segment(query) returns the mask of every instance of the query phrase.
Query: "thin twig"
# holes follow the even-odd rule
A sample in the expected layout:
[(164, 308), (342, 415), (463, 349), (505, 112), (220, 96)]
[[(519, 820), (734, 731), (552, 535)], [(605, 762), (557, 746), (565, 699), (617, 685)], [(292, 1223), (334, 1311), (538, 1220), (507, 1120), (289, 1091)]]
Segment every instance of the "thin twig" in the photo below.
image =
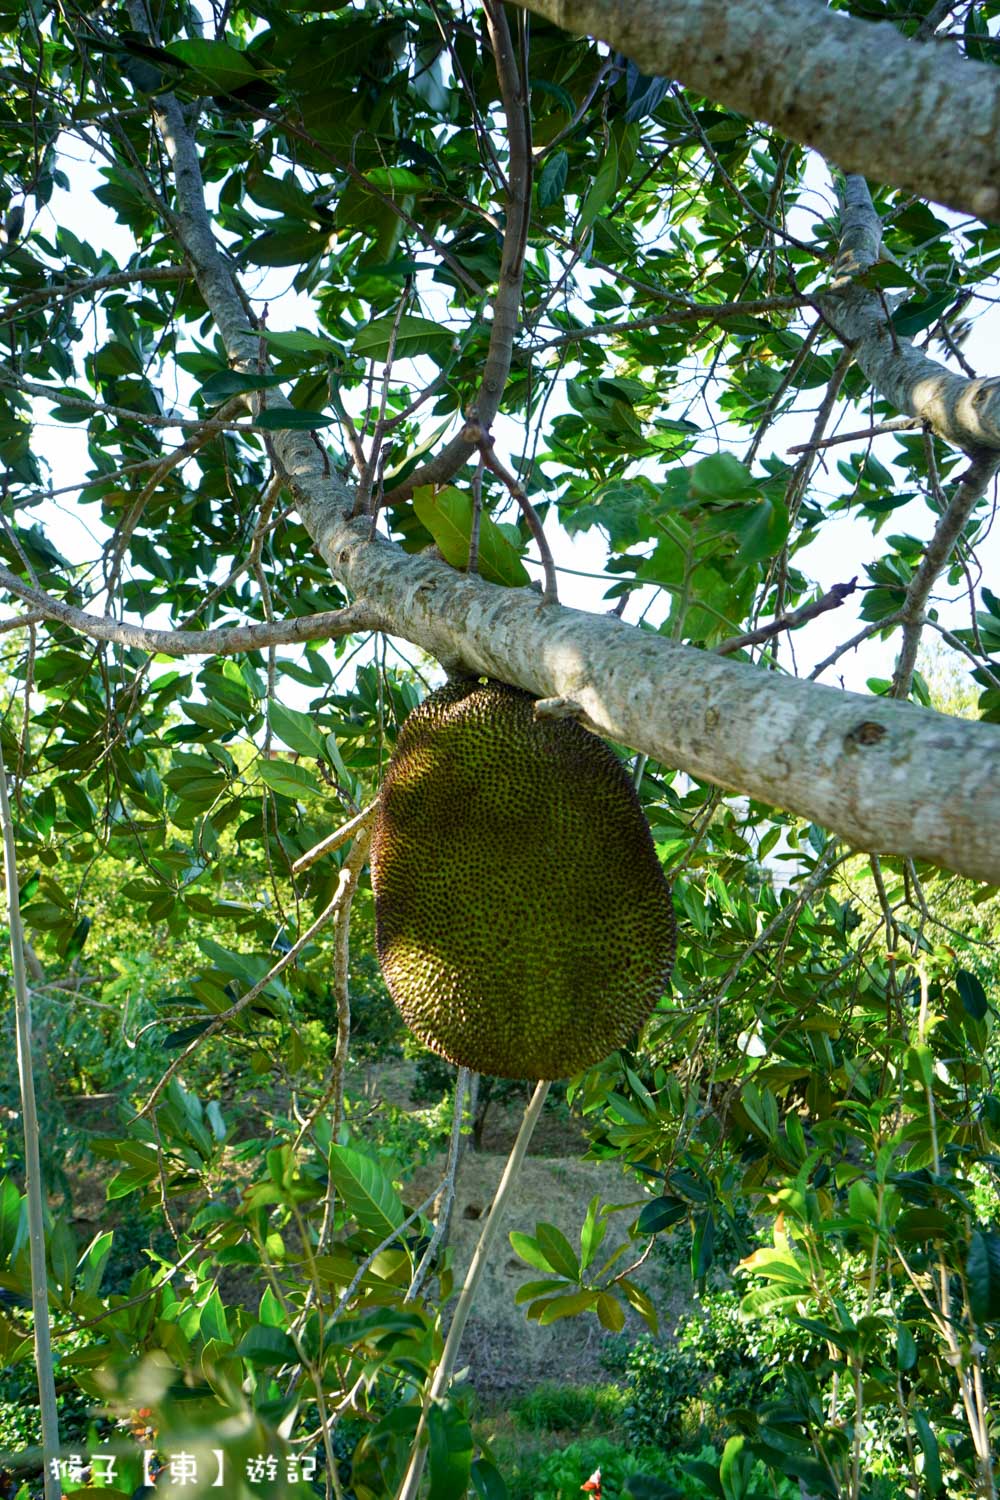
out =
[[(475, 404), (484, 426), (489, 427), (498, 412), (509, 375), (514, 341), (517, 332), (530, 214), (532, 174), (531, 132), (526, 79), (521, 78), (504, 8), (494, 0), (484, 0), (484, 13), (493, 51), (505, 118), (508, 149), (504, 238), (488, 348)], [(414, 471), (403, 483), (388, 491), (388, 504), (410, 497), (417, 486), (446, 483), (476, 451), (463, 430), (434, 458)]]
[(470, 1075), (470, 1070), (460, 1066), (457, 1071), (453, 1107), (453, 1119), (443, 1181), (433, 1197), (439, 1200), (435, 1227), (427, 1248), (418, 1265), (409, 1288), (403, 1302), (411, 1302), (418, 1296), (429, 1273), (435, 1264), (443, 1242), (448, 1234), (456, 1188), (457, 1171), (461, 1153), (463, 1128)]
[(900, 622), (902, 615), (900, 610), (891, 615), (865, 626), (851, 638), (838, 647), (812, 669), (808, 680), (815, 680), (830, 666), (850, 650), (855, 648), (874, 635), (889, 629)]
[(545, 578), (545, 584), (542, 595), (542, 603), (558, 603), (558, 594), (555, 565), (541, 521), (522, 485), (496, 455), (491, 435), (484, 426), (477, 412), (472, 411), (463, 430), (464, 439), (479, 449), (485, 466), (499, 477), (520, 507), (538, 548)]
[(777, 296), (768, 298), (715, 304), (696, 304), (673, 305), (664, 312), (630, 320), (594, 324), (565, 332), (539, 343), (537, 349), (548, 350), (606, 335), (622, 334), (669, 325), (683, 323), (715, 322), (739, 315), (753, 315), (783, 310), (797, 309), (813, 305), (812, 300), (804, 296)]
[(726, 655), (764, 641), (785, 630), (791, 630), (825, 612), (840, 607), (846, 598), (855, 591), (857, 582), (856, 576), (847, 583), (833, 585), (820, 599), (781, 616), (768, 624), (746, 634), (729, 638), (714, 647), (715, 654)]
[(172, 1078), (200, 1046), (259, 997), (271, 982), (289, 966), (335, 914), (340, 904), (346, 899), (350, 886), (338, 885), (338, 889), (329, 903), (311, 925), (277, 961), (267, 973), (226, 1010), (217, 1014), (196, 1037), (182, 1051), (163, 1074), (146, 1101), (136, 1113), (136, 1118), (146, 1115), (153, 1109)]
[(854, 441), (864, 441), (873, 437), (887, 433), (919, 429), (924, 425), (919, 418), (901, 417), (882, 422), (867, 428), (838, 434), (827, 438), (790, 446), (786, 451), (790, 454), (803, 454)]
[(412, 292), (411, 278), (406, 278), (403, 293), (399, 300), (389, 337), (380, 396), (380, 406), (374, 429), (368, 458), (360, 474), (353, 515), (370, 515), (372, 508), (372, 498), (375, 476), (378, 470), (385, 434), (386, 409), (397, 340), (403, 316)]
[(369, 825), (374, 818), (378, 805), (377, 800), (366, 806), (363, 810), (298, 858), (291, 866), (292, 874), (299, 874), (310, 867), (325, 855), (333, 852), (351, 839), (360, 829)]

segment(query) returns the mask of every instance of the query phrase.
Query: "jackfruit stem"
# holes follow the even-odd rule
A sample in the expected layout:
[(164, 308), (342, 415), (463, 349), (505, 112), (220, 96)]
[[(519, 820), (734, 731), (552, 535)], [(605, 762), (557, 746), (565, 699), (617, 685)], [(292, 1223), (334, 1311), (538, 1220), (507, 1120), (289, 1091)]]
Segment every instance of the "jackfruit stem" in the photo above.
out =
[(528, 1104), (470, 1263), (439, 1362), (421, 1412), (409, 1465), (397, 1495), (397, 1500), (416, 1500), (427, 1455), (426, 1429), (428, 1412), (432, 1403), (446, 1394), (456, 1361), (460, 1343), (483, 1269), (502, 1226), (505, 1210), (550, 1087), (550, 1080), (539, 1080)]

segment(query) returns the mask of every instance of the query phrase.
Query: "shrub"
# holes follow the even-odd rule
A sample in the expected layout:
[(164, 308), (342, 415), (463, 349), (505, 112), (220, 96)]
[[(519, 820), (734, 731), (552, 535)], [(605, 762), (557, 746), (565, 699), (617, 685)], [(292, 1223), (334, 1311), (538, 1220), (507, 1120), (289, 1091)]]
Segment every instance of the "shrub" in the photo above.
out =
[(637, 1341), (626, 1358), (627, 1393), (622, 1415), (625, 1428), (631, 1442), (640, 1446), (646, 1444), (680, 1444), (691, 1432), (685, 1433), (685, 1416), (704, 1384), (704, 1372), (694, 1355), (676, 1345), (658, 1345), (647, 1337)]
[[(692, 1454), (667, 1453), (662, 1447), (646, 1446), (631, 1450), (600, 1436), (589, 1440), (572, 1443), (555, 1453), (527, 1455), (506, 1476), (510, 1500), (579, 1500), (582, 1485), (595, 1469), (601, 1468), (603, 1500), (625, 1500), (644, 1492), (637, 1483), (634, 1492), (628, 1482), (641, 1476), (659, 1482), (655, 1493), (672, 1495), (678, 1500), (716, 1500), (721, 1492), (718, 1479), (709, 1477), (717, 1474), (721, 1455), (709, 1444)], [(751, 1469), (749, 1494), (769, 1496), (776, 1500), (798, 1500), (798, 1487), (787, 1480), (773, 1478), (758, 1461)], [(693, 1462), (704, 1466), (701, 1473), (692, 1473), (687, 1466)]]
[(511, 1407), (511, 1415), (516, 1425), (523, 1430), (537, 1432), (578, 1431), (592, 1425), (612, 1426), (620, 1422), (625, 1399), (624, 1393), (614, 1385), (564, 1385), (554, 1382), (543, 1382), (536, 1389), (514, 1401)]

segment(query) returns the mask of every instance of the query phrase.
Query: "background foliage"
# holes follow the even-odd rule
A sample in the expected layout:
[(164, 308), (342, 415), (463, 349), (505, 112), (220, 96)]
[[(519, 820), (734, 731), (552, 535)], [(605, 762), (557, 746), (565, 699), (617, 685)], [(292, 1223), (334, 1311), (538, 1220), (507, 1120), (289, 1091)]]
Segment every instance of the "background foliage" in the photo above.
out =
[[(4, 622), (2, 752), (13, 782), (22, 907), (29, 937), (50, 1218), (47, 1252), (65, 1441), (118, 1454), (117, 1494), (134, 1492), (141, 1446), (202, 1453), (223, 1433), (237, 1493), (256, 1493), (246, 1467), (268, 1452), (282, 1460), (270, 1494), (392, 1495), (406, 1464), (452, 1290), (448, 1251), (426, 1266), (434, 1206), (410, 1202), (408, 1168), (449, 1136), (448, 1084), (425, 1062), (425, 1110), (372, 1110), (365, 1072), (407, 1044), (378, 975), (366, 875), (351, 909), (349, 1053), (338, 1047), (340, 920), (274, 973), (351, 872), (347, 845), (296, 874), (294, 862), (373, 798), (400, 724), (438, 670), (402, 643), (369, 636), (178, 661), (28, 612)], [(102, 6), (10, 0), (0, 8), (0, 208), (3, 212), (0, 561), (12, 574), (72, 608), (190, 630), (297, 617), (344, 603), (273, 467), (267, 429), (301, 424), (346, 476), (380, 436), (381, 525), (412, 551), (434, 545), (457, 567), (467, 556), (475, 483), (483, 489), (483, 572), (512, 587), (537, 574), (525, 523), (496, 474), (463, 469), (450, 490), (411, 487), (480, 392), (505, 244), (511, 126), (480, 11), (457, 3), (374, 3)], [(513, 1244), (533, 1271), (528, 1318), (588, 1317), (609, 1339), (619, 1397), (592, 1398), (612, 1433), (532, 1455), (522, 1435), (512, 1453), (465, 1385), (431, 1414), (429, 1494), (568, 1496), (600, 1465), (607, 1496), (994, 1496), (1000, 1279), (997, 894), (909, 861), (855, 855), (815, 826), (640, 760), (632, 770), (673, 889), (681, 939), (673, 983), (635, 1053), (616, 1054), (568, 1087), (596, 1158), (621, 1161), (634, 1255), (605, 1264), (606, 1204), (581, 1205), (578, 1245), (547, 1225), (520, 1225)], [(892, 411), (815, 308), (839, 247), (835, 175), (801, 148), (587, 39), (510, 16), (519, 69), (529, 83), (533, 173), (517, 336), (495, 437), (572, 568), (599, 575), (594, 605), (706, 649), (819, 597), (842, 559), (861, 587), (839, 642), (862, 630), (883, 652), (870, 691), (892, 692), (899, 610), (963, 456), (921, 430), (865, 435)], [(964, 369), (963, 345), (994, 298), (1000, 231), (871, 184), (889, 253), (869, 283), (892, 308), (895, 332)], [(0, 1495), (38, 1494), (18, 1093), (10, 1047), (0, 1082)], [(908, 687), (911, 704), (1000, 722), (1000, 597), (982, 580), (993, 502), (986, 496), (965, 525), (929, 611), (960, 656), (929, 652)], [(214, 226), (261, 327), (261, 374), (233, 372), (173, 231), (174, 187), (150, 113), (171, 89), (195, 130)], [(647, 1252), (692, 1293), (675, 1342), (629, 1270)], [(996, 4), (971, 3), (948, 24), (954, 45), (993, 63)], [(74, 1231), (74, 1163), (105, 1164), (108, 1202), (100, 1224)], [(741, 651), (774, 672), (827, 653), (810, 627)], [(915, 32), (930, 4), (868, 0), (847, 8)], [(238, 395), (263, 390), (255, 430), (237, 430)], [(586, 1398), (564, 1392), (563, 1434), (585, 1424)], [(863, 434), (831, 449), (786, 450), (840, 430)], [(267, 389), (290, 390), (294, 416), (267, 410)], [(214, 1019), (259, 983), (255, 1000), (212, 1031)]]

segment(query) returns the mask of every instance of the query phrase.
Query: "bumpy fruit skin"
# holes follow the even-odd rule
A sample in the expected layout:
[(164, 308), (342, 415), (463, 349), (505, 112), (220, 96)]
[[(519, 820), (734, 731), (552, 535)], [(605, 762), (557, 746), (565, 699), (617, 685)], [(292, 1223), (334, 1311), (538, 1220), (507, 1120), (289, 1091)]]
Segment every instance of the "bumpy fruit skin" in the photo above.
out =
[(534, 719), (532, 696), (505, 684), (471, 678), (451, 683), (431, 694), (405, 721), (384, 781), (371, 849), (378, 954), (390, 994), (408, 1025), (432, 1050), (477, 1072), (515, 1078), (562, 1078), (580, 1071), (627, 1041), (639, 1030), (667, 985), (674, 955), (675, 927), (670, 895), (636, 792), (618, 760), (604, 742), (568, 719)]

